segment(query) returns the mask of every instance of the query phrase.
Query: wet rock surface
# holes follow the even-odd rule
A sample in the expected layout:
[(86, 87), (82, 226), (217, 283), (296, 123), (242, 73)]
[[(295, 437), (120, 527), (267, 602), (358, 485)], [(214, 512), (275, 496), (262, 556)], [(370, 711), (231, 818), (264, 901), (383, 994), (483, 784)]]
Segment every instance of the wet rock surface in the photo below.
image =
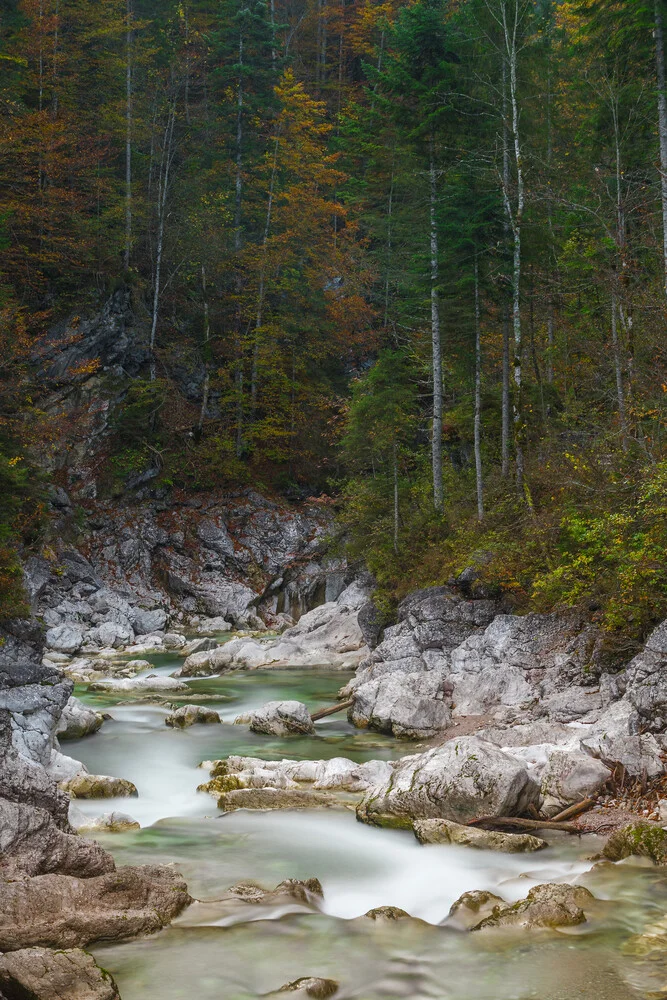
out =
[(281, 736), (314, 734), (315, 728), (310, 713), (303, 703), (296, 701), (274, 701), (266, 704), (259, 709), (251, 713), (249, 720), (249, 727), (254, 732), (264, 734)]
[(219, 724), (221, 721), (219, 714), (215, 710), (196, 705), (186, 705), (179, 708), (165, 718), (165, 723), (166, 727), (183, 729), (198, 724)]
[(286, 984), (273, 994), (268, 994), (268, 996), (282, 996), (288, 994), (295, 998), (302, 997), (314, 998), (314, 1000), (327, 1000), (335, 995), (338, 991), (339, 984), (333, 980), (314, 977), (303, 977), (290, 983)]
[(497, 904), (489, 915), (470, 928), (473, 932), (493, 928), (518, 927), (531, 929), (569, 927), (576, 926), (586, 921), (586, 911), (591, 909), (595, 898), (585, 887), (553, 883), (548, 883), (532, 888), (526, 898), (513, 904)]
[(80, 949), (63, 949), (56, 951), (37, 947), (17, 950), (0, 956), (0, 992), (10, 1000), (92, 1000), (120, 1000), (120, 995), (112, 976), (98, 967), (91, 955)]
[(658, 824), (637, 820), (612, 833), (602, 851), (602, 856), (611, 861), (619, 861), (632, 856), (648, 858), (656, 864), (663, 865), (667, 864), (667, 832)]
[(421, 844), (451, 844), (487, 850), (493, 850), (505, 853), (527, 853), (543, 849), (548, 846), (546, 842), (538, 837), (528, 834), (517, 834), (483, 830), (479, 828), (461, 825), (448, 820), (438, 819), (417, 820), (413, 825), (415, 835)]

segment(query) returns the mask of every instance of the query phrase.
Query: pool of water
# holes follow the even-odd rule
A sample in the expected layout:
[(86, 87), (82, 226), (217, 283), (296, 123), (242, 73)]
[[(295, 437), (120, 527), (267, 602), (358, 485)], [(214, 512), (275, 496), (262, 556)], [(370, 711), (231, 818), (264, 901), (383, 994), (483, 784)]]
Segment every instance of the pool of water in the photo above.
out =
[[(376, 829), (357, 823), (351, 810), (219, 813), (212, 798), (195, 787), (209, 776), (197, 766), (201, 760), (240, 754), (270, 759), (346, 756), (356, 760), (397, 757), (420, 746), (353, 729), (342, 715), (318, 722), (316, 736), (281, 739), (253, 734), (231, 720), (273, 698), (298, 698), (313, 708), (331, 704), (347, 676), (338, 672), (291, 670), (244, 672), (190, 682), (192, 696), (174, 699), (174, 704), (202, 701), (220, 711), (223, 724), (171, 731), (163, 723), (168, 707), (79, 692), (86, 701), (114, 716), (95, 736), (67, 744), (66, 751), (84, 762), (90, 771), (127, 777), (137, 785), (139, 798), (76, 803), (91, 816), (117, 808), (141, 821), (142, 830), (97, 837), (121, 864), (174, 863), (186, 878), (191, 894), (200, 901), (160, 935), (119, 945), (95, 947), (96, 959), (116, 977), (124, 1000), (190, 1000), (254, 1000), (305, 974), (325, 976), (341, 983), (337, 998), (459, 1000), (616, 1000), (667, 997), (667, 935), (663, 956), (637, 957), (627, 943), (647, 925), (667, 915), (667, 872), (648, 866), (596, 864), (590, 859), (600, 849), (597, 839), (553, 835), (548, 850), (530, 855), (508, 855), (448, 846), (421, 847), (410, 832)], [(523, 897), (532, 885), (547, 881), (581, 882), (601, 900), (592, 918), (581, 927), (558, 932), (467, 934), (441, 926), (453, 901), (465, 890), (490, 889), (509, 901)], [(325, 891), (320, 912), (314, 914), (262, 908), (234, 916), (217, 900), (236, 881), (251, 880), (270, 889), (285, 878), (304, 878), (318, 876)], [(417, 919), (378, 924), (363, 916), (371, 907), (399, 906)], [(168, 673), (181, 661), (161, 656), (154, 667)]]

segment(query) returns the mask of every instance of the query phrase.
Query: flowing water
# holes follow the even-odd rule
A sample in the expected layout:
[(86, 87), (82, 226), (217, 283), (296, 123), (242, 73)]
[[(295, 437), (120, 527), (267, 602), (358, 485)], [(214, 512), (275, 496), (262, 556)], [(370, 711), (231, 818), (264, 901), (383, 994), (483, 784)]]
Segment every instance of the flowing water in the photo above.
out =
[[(115, 975), (124, 1000), (254, 1000), (301, 976), (323, 976), (340, 982), (337, 998), (439, 1000), (620, 1000), (667, 997), (667, 931), (647, 956), (633, 938), (667, 915), (667, 874), (650, 866), (597, 864), (589, 859), (600, 847), (595, 837), (577, 839), (555, 834), (548, 849), (533, 855), (508, 855), (449, 846), (420, 846), (410, 832), (375, 829), (358, 823), (348, 810), (218, 813), (213, 798), (195, 789), (209, 774), (198, 768), (199, 761), (239, 754), (269, 759), (394, 758), (420, 747), (355, 729), (337, 715), (317, 723), (317, 736), (282, 739), (257, 735), (231, 723), (236, 716), (275, 698), (298, 698), (314, 709), (331, 703), (348, 676), (339, 672), (289, 670), (249, 672), (191, 681), (191, 695), (173, 703), (199, 702), (219, 711), (224, 724), (171, 731), (163, 724), (168, 708), (77, 691), (85, 701), (112, 714), (98, 735), (67, 744), (66, 751), (84, 762), (90, 771), (127, 777), (137, 785), (139, 798), (76, 803), (90, 816), (115, 809), (129, 813), (142, 824), (142, 830), (97, 837), (121, 864), (173, 863), (181, 871), (198, 903), (157, 936), (118, 945), (95, 947), (96, 960)], [(454, 900), (465, 890), (490, 889), (510, 901), (523, 897), (531, 886), (546, 881), (581, 882), (601, 900), (586, 925), (558, 932), (467, 934), (440, 926)], [(325, 893), (321, 913), (305, 912), (303, 906), (254, 907), (233, 911), (215, 901), (234, 883), (248, 879), (270, 889), (285, 878), (319, 877)], [(380, 923), (362, 917), (368, 909), (384, 905), (398, 906), (419, 919)], [(181, 661), (164, 656), (153, 659), (158, 672), (172, 671)]]

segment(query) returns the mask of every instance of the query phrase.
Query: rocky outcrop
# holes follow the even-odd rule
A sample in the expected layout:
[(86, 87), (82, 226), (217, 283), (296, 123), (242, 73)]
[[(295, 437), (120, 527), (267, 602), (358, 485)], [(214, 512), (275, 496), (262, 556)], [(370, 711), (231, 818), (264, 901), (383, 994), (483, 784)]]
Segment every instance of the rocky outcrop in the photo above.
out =
[(282, 736), (295, 735), (309, 735), (316, 731), (309, 711), (303, 703), (296, 701), (272, 701), (251, 713), (248, 720), (251, 731), (262, 734)]
[(434, 669), (423, 673), (406, 673), (396, 672), (362, 683), (354, 691), (354, 701), (348, 713), (349, 721), (362, 728), (367, 727), (402, 738), (429, 738), (453, 725), (446, 671)]
[(416, 838), (423, 844), (451, 844), (506, 853), (524, 853), (540, 850), (548, 846), (544, 840), (529, 834), (514, 834), (484, 830), (479, 828), (461, 825), (445, 819), (426, 819), (415, 821), (413, 827)]
[(364, 584), (354, 583), (343, 591), (335, 602), (326, 603), (305, 614), (293, 628), (289, 628), (277, 639), (269, 641), (253, 639), (233, 639), (220, 648), (210, 660), (214, 671), (237, 668), (298, 667), (325, 666), (331, 668), (349, 669), (358, 665), (368, 652), (357, 619), (357, 612), (367, 597), (367, 589)]
[(629, 702), (638, 713), (645, 727), (654, 732), (663, 732), (667, 726), (667, 620), (649, 635), (642, 651), (630, 661), (626, 669), (627, 683), (626, 695)]
[(524, 762), (475, 737), (463, 737), (421, 754), (405, 757), (395, 763), (387, 781), (371, 789), (358, 808), (357, 815), (362, 821), (377, 825), (412, 827), (413, 819), (441, 818), (464, 824), (479, 816), (506, 816), (519, 815), (532, 804), (537, 805), (539, 800), (539, 787)]
[(0, 956), (0, 995), (19, 1000), (120, 1000), (118, 989), (111, 975), (97, 966), (92, 956), (80, 949), (63, 949), (56, 951), (37, 947), (13, 951)]
[(145, 866), (122, 868), (91, 878), (77, 878), (61, 874), (46, 874), (15, 882), (0, 881), (0, 952), (35, 946), (61, 948), (83, 947), (95, 940), (121, 940), (157, 931), (166, 925), (191, 902), (184, 880), (178, 873), (168, 867)]

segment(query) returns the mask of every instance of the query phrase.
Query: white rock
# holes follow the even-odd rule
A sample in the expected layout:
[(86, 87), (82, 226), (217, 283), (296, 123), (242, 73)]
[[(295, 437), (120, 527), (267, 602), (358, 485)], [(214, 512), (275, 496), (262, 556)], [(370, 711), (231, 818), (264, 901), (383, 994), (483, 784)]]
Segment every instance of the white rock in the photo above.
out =
[(175, 650), (182, 649), (186, 643), (186, 637), (177, 633), (166, 632), (163, 638), (163, 643), (166, 649), (170, 650), (175, 649)]
[(100, 643), (105, 647), (109, 647), (116, 648), (130, 644), (134, 639), (134, 634), (131, 627), (114, 622), (106, 622), (98, 627), (98, 638)]
[(232, 629), (232, 625), (221, 616), (211, 618), (207, 618), (200, 621), (197, 628), (198, 633), (205, 635), (211, 635), (224, 632), (228, 632)]
[(127, 692), (152, 692), (161, 693), (186, 692), (190, 690), (188, 685), (174, 678), (166, 676), (150, 676), (146, 677), (121, 679), (113, 678), (96, 681), (88, 687), (90, 691)]
[(598, 794), (611, 775), (611, 771), (600, 761), (584, 753), (568, 752), (558, 749), (550, 755), (546, 768), (542, 772), (540, 790), (543, 799), (541, 810), (544, 815), (553, 816), (568, 806)]
[(311, 734), (315, 732), (315, 727), (307, 708), (301, 701), (273, 701), (266, 704), (259, 709), (251, 713), (250, 722), (250, 729), (255, 732), (265, 734), (283, 736), (298, 734)]
[(62, 624), (49, 629), (46, 634), (46, 643), (49, 648), (58, 652), (71, 654), (77, 652), (83, 643), (83, 631), (80, 627), (70, 624)]

